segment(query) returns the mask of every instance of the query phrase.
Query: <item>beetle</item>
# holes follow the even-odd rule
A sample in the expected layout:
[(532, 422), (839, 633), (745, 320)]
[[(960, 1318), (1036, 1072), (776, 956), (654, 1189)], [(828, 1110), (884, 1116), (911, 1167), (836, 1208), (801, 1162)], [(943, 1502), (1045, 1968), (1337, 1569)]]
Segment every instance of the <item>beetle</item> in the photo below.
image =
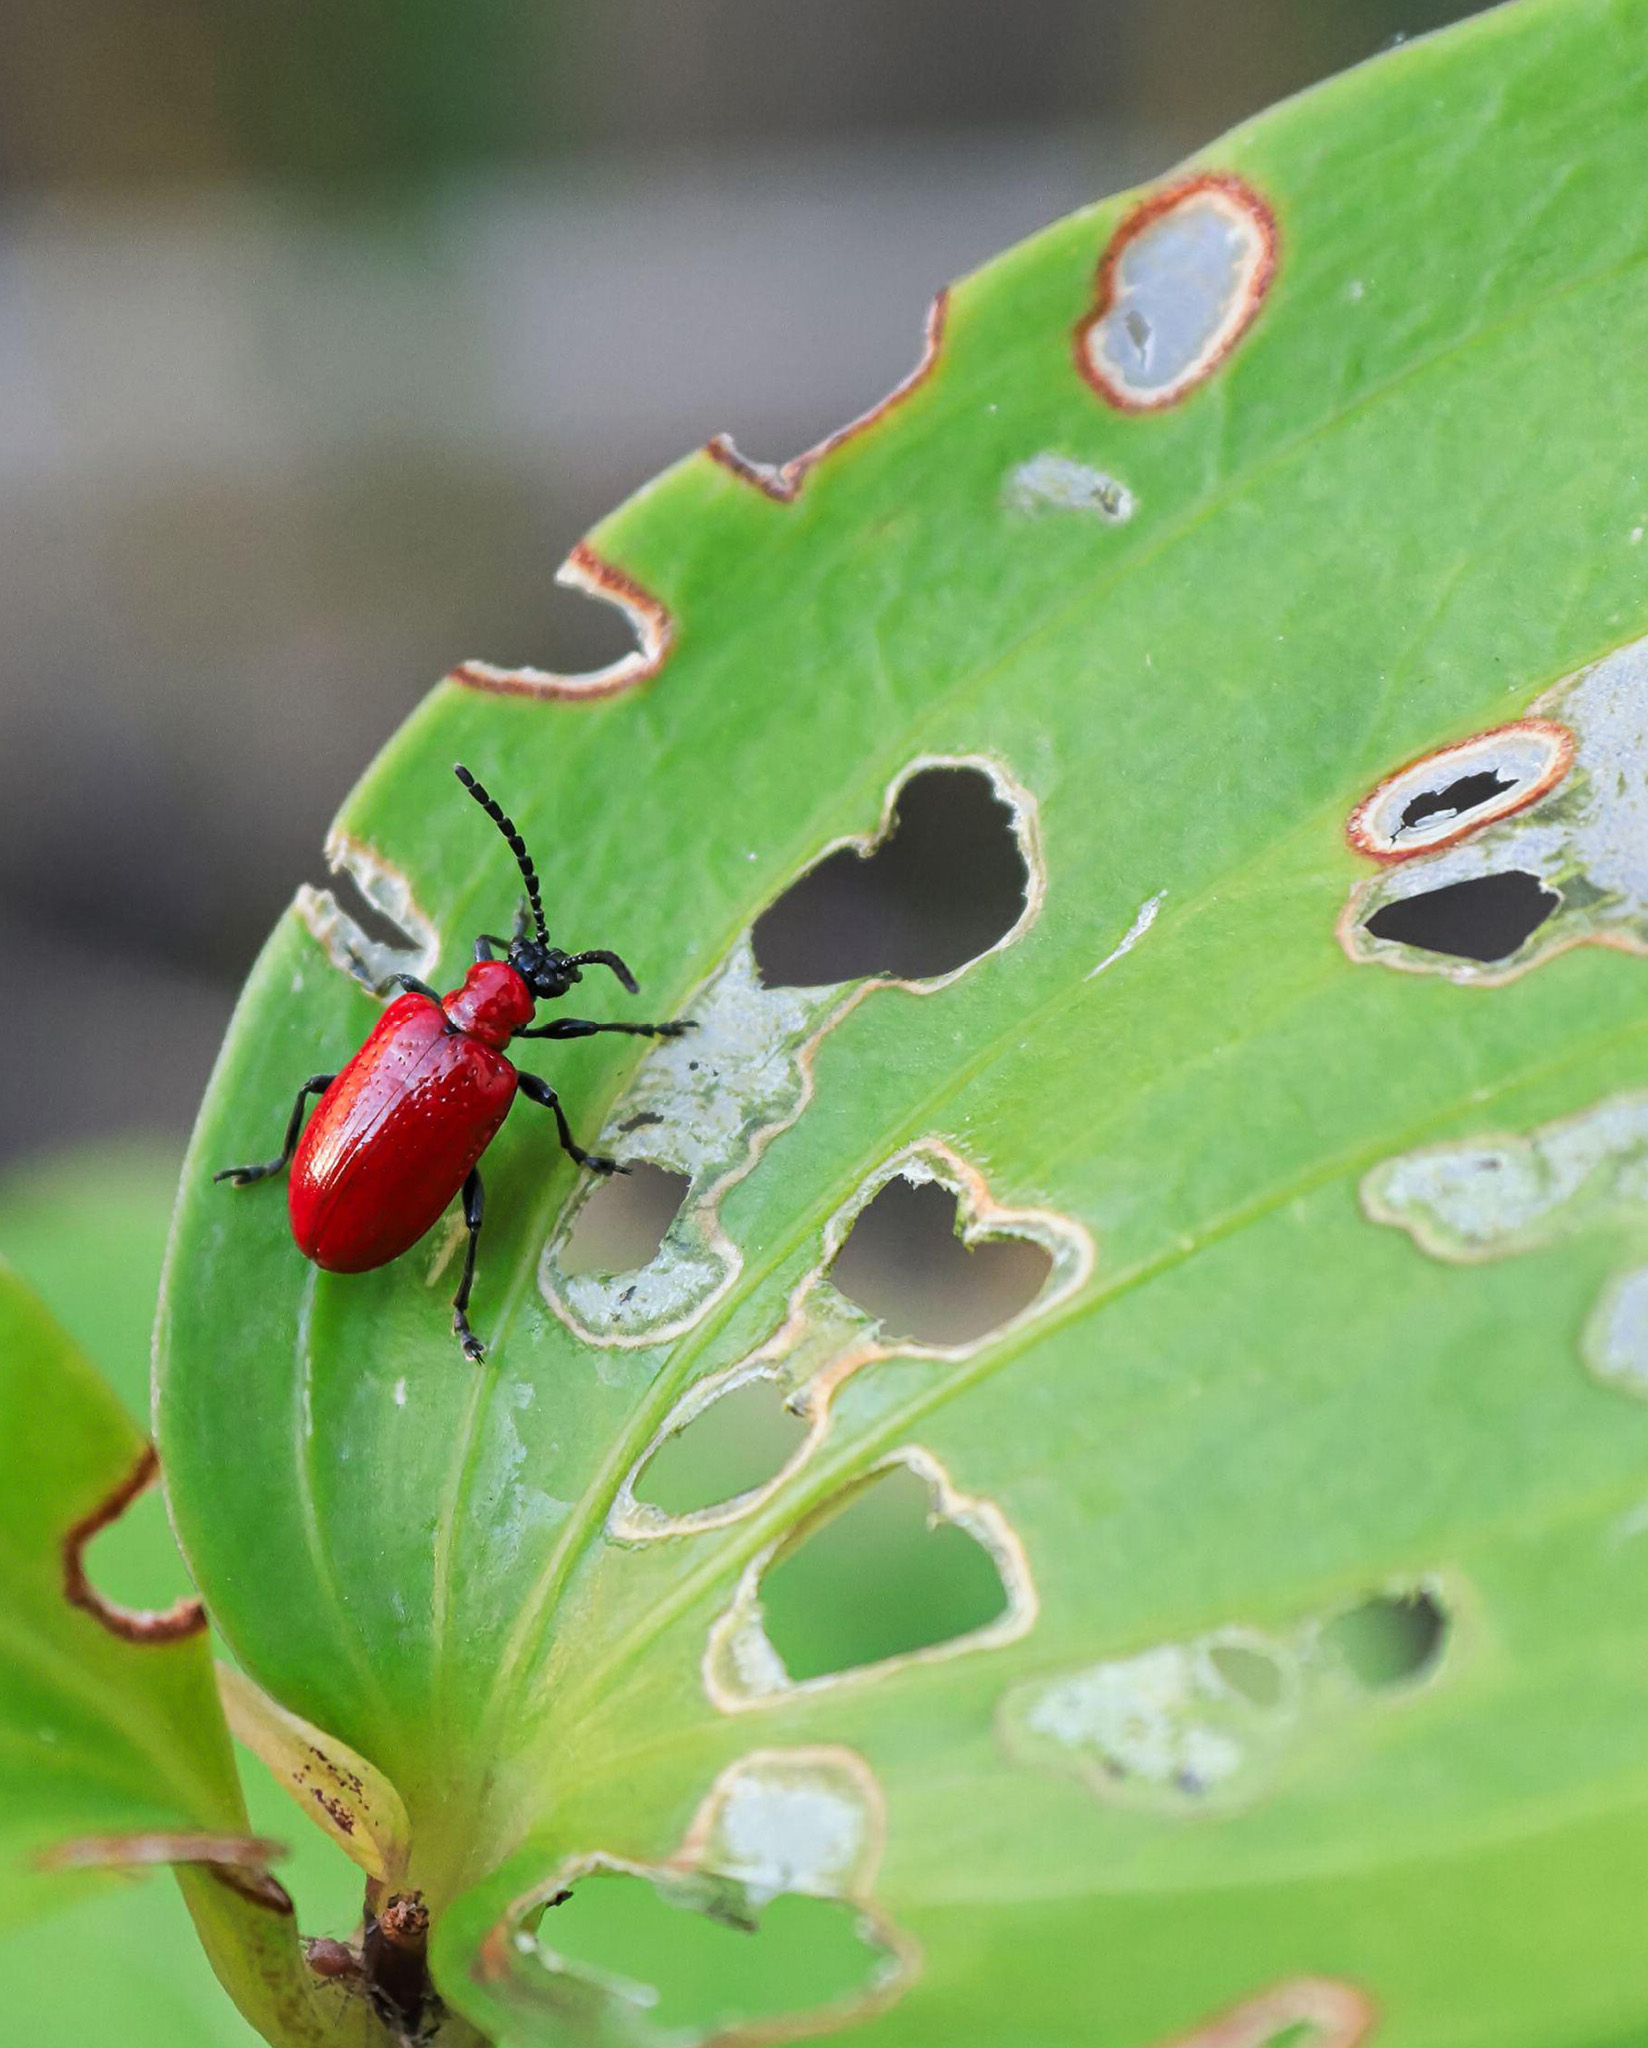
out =
[[(478, 1163), (519, 1095), (552, 1112), (562, 1150), (580, 1166), (604, 1175), (628, 1170), (611, 1158), (587, 1152), (575, 1142), (556, 1091), (539, 1076), (516, 1069), (506, 1050), (517, 1038), (576, 1039), (604, 1032), (668, 1039), (694, 1028), (691, 1020), (649, 1023), (566, 1018), (535, 1024), (536, 1004), (564, 999), (586, 966), (604, 966), (633, 995), (639, 987), (621, 957), (606, 949), (567, 954), (549, 941), (535, 865), (514, 822), (466, 767), (456, 763), (454, 774), (504, 835), (527, 888), (511, 940), (482, 933), (462, 986), (442, 996), (411, 974), (397, 973), (385, 984), (402, 990), (341, 1072), (312, 1075), (297, 1092), (280, 1156), (265, 1163), (225, 1168), (213, 1180), (243, 1187), (276, 1175), (291, 1164), (287, 1201), (293, 1235), (302, 1253), (324, 1270), (348, 1273), (377, 1269), (412, 1248), (460, 1192), (468, 1244), (453, 1307), (453, 1328), (467, 1357), (478, 1363), (485, 1353), (467, 1318), (485, 1209)], [(321, 1098), (304, 1129), (305, 1103), (314, 1094)]]

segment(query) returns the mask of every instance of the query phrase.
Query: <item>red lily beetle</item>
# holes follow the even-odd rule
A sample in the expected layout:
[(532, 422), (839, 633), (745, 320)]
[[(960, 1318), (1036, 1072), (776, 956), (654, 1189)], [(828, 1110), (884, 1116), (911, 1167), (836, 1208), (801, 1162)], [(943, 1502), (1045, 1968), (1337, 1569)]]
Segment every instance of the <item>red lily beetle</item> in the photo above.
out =
[[(613, 951), (562, 952), (549, 942), (536, 870), (515, 824), (461, 763), (453, 772), (502, 832), (521, 870), (528, 894), (510, 941), (483, 933), (462, 987), (443, 996), (407, 973), (390, 978), (402, 991), (341, 1073), (312, 1075), (297, 1093), (279, 1157), (263, 1164), (226, 1168), (213, 1177), (240, 1187), (277, 1174), (292, 1160), (288, 1208), (294, 1237), (303, 1254), (325, 1270), (354, 1273), (382, 1266), (408, 1250), (436, 1221), (460, 1189), (468, 1238), (462, 1275), (453, 1301), (453, 1327), (467, 1356), (478, 1363), (485, 1351), (467, 1316), (484, 1210), (484, 1191), (477, 1163), (504, 1122), (517, 1093), (552, 1112), (562, 1149), (577, 1163), (603, 1175), (626, 1170), (611, 1158), (589, 1154), (575, 1143), (555, 1090), (537, 1076), (516, 1070), (505, 1049), (518, 1038), (573, 1039), (608, 1031), (650, 1037), (676, 1036), (693, 1027), (688, 1020), (663, 1023), (601, 1022), (569, 1018), (533, 1025), (536, 1003), (564, 998), (588, 964), (608, 967), (631, 994), (638, 983)], [(304, 1131), (305, 1101), (313, 1093), (322, 1098)]]

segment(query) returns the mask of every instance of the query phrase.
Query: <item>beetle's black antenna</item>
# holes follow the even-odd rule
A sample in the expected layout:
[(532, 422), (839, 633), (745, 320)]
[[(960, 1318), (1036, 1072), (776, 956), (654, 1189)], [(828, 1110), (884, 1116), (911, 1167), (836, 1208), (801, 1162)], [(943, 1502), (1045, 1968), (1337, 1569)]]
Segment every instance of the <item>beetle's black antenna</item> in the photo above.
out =
[(516, 825), (487, 790), (464, 765), (458, 763), (453, 765), (455, 775), (498, 827), (510, 848), (523, 875), (540, 941), (548, 948), (550, 942), (541, 901), (539, 880), (532, 860)]
[(569, 957), (567, 965), (577, 967), (589, 964), (599, 964), (609, 968), (632, 995), (639, 992), (638, 985), (626, 964), (613, 952), (606, 950), (584, 951)]

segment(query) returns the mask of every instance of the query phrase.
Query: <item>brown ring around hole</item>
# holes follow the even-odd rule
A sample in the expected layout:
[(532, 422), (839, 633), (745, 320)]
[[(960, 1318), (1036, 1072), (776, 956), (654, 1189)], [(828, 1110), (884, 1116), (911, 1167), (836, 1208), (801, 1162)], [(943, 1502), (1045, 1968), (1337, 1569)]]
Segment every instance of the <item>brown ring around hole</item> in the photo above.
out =
[[(1486, 729), (1413, 758), (1384, 778), (1358, 803), (1346, 823), (1346, 837), (1353, 850), (1388, 865), (1450, 847), (1477, 830), (1516, 814), (1549, 792), (1566, 775), (1575, 755), (1575, 736), (1567, 726), (1551, 719), (1525, 718)], [(1545, 739), (1552, 749), (1549, 761), (1539, 773), (1507, 794), (1509, 801), (1489, 800), (1477, 806), (1446, 834), (1399, 848), (1374, 823), (1375, 814), (1395, 790), (1421, 770), (1430, 770), (1438, 781), (1451, 773), (1456, 760), (1462, 772), (1477, 753), (1491, 751), (1492, 743), (1525, 735)]]
[(197, 1597), (185, 1596), (164, 1611), (133, 1610), (107, 1599), (91, 1584), (85, 1569), (85, 1552), (92, 1539), (119, 1518), (134, 1500), (159, 1478), (158, 1455), (149, 1444), (126, 1479), (65, 1534), (62, 1547), (64, 1599), (91, 1615), (116, 1637), (138, 1644), (166, 1643), (187, 1638), (206, 1628), (206, 1612)]
[[(1099, 261), (1093, 305), (1075, 326), (1073, 344), (1077, 372), (1105, 403), (1124, 413), (1142, 414), (1163, 411), (1181, 402), (1225, 362), (1257, 317), (1273, 281), (1278, 261), (1279, 235), (1274, 211), (1255, 189), (1234, 173), (1208, 171), (1175, 183), (1147, 197), (1124, 218), (1111, 237)], [(1118, 274), (1121, 261), (1138, 239), (1180, 208), (1205, 195), (1219, 201), (1256, 234), (1256, 254), (1233, 300), (1187, 367), (1156, 392), (1132, 392), (1100, 365), (1093, 337), (1104, 321), (1124, 302)]]

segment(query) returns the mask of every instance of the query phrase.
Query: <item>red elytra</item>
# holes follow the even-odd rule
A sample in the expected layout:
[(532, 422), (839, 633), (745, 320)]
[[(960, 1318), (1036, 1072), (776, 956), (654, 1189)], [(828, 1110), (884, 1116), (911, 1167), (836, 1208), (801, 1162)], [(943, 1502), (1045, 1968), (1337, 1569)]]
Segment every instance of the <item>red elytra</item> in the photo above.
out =
[(503, 1050), (515, 1030), (531, 1022), (535, 1004), (523, 977), (505, 962), (489, 961), (472, 966), (462, 988), (439, 999), (408, 992), (391, 1004), (362, 1047), (325, 1090), (295, 1155), (287, 1192), (293, 1236), (304, 1254), (325, 1269), (340, 1272), (368, 1271), (402, 1255), (440, 1218), (503, 1124), (517, 1092), (518, 1072)]
[[(655, 1024), (565, 1018), (535, 1027), (536, 1003), (563, 997), (590, 963), (608, 967), (632, 993), (637, 983), (619, 956), (603, 950), (568, 955), (548, 942), (535, 869), (515, 825), (461, 764), (454, 770), (509, 842), (526, 882), (528, 899), (509, 942), (483, 933), (462, 986), (442, 996), (407, 974), (392, 977), (403, 990), (341, 1073), (313, 1076), (297, 1094), (281, 1156), (265, 1164), (225, 1169), (214, 1177), (243, 1186), (277, 1173), (292, 1160), (288, 1202), (293, 1237), (303, 1254), (328, 1271), (353, 1274), (386, 1264), (412, 1248), (461, 1192), (469, 1236), (462, 1276), (454, 1300), (454, 1328), (467, 1355), (478, 1361), (485, 1350), (466, 1319), (485, 1202), (477, 1166), (520, 1093), (554, 1114), (561, 1146), (577, 1163), (605, 1173), (624, 1170), (613, 1160), (589, 1154), (575, 1143), (555, 1091), (538, 1076), (518, 1070), (505, 1050), (518, 1037), (569, 1039), (607, 1032), (670, 1037), (692, 1027), (686, 1020)], [(299, 1142), (304, 1102), (314, 1092), (322, 1098)], [(492, 958), (493, 946), (507, 946), (507, 959)]]

